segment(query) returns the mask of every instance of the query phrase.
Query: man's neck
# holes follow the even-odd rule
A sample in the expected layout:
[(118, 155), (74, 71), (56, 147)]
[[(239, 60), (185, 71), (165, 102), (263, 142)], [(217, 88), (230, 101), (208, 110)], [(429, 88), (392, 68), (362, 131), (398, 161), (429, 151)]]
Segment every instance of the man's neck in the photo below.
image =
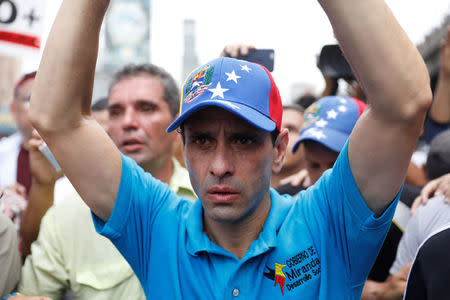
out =
[(203, 215), (204, 232), (210, 239), (213, 242), (235, 255), (238, 259), (242, 259), (253, 241), (258, 239), (258, 237), (261, 232), (270, 212), (271, 203), (269, 190), (266, 195), (255, 210), (251, 214), (236, 222), (217, 222)]
[(145, 171), (150, 173), (153, 177), (166, 183), (169, 184), (173, 174), (174, 170), (174, 165), (172, 159), (172, 155), (169, 155), (169, 156), (163, 159), (161, 159), (157, 161), (148, 162), (147, 164), (141, 166)]

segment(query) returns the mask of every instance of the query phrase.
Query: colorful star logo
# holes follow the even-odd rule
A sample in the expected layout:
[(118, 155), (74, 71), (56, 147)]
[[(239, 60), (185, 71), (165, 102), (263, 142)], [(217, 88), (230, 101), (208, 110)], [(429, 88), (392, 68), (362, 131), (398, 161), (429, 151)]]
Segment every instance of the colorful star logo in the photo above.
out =
[(264, 275), (265, 277), (275, 281), (274, 287), (278, 284), (279, 284), (282, 295), (284, 296), (284, 291), (285, 281), (286, 277), (282, 271), (282, 269), (287, 266), (285, 265), (275, 263), (275, 270), (270, 268), (266, 266), (266, 267), (269, 271), (270, 272), (265, 272)]

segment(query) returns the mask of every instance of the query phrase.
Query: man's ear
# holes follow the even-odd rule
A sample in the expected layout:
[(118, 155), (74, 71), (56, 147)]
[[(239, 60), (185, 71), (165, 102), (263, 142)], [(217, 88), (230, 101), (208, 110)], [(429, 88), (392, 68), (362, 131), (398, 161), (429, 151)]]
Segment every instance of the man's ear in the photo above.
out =
[(274, 152), (273, 150), (274, 157), (272, 169), (272, 172), (276, 174), (280, 172), (282, 168), (286, 154), (288, 142), (289, 142), (288, 131), (287, 129), (282, 129), (276, 140), (274, 147)]

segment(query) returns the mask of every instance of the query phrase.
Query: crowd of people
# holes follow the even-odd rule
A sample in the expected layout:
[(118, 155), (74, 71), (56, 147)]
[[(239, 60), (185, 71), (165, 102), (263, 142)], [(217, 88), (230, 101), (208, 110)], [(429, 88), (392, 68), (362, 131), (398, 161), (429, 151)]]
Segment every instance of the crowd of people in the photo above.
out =
[(233, 57), (247, 54), (251, 46), (240, 44), (225, 46), (220, 56), (192, 71), (180, 90), (171, 74), (155, 64), (128, 64), (114, 74), (106, 98), (91, 100), (100, 27), (110, 1), (64, 0), (54, 24), (38, 71), (23, 75), (15, 87), (11, 110), (19, 131), (0, 140), (0, 296), (10, 300), (135, 299), (348, 299), (447, 299), (450, 295), (446, 282), (450, 261), (445, 254), (450, 237), (450, 30), (440, 49), (440, 73), (435, 91), (431, 91), (428, 72), (422, 58), (383, 1), (319, 0), (329, 18), (341, 48), (353, 70), (353, 78), (345, 78), (352, 90), (336, 95), (339, 78), (324, 74), (325, 90), (319, 95), (303, 95), (288, 105), (283, 103), (271, 73), (263, 66)]

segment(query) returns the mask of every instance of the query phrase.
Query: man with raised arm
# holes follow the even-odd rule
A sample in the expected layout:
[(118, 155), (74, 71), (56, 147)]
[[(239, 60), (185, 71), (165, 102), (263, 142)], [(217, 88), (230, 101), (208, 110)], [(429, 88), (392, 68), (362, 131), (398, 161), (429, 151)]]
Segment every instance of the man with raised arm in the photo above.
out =
[(33, 91), (31, 110), (32, 122), (55, 155), (67, 175), (93, 213), (96, 230), (110, 238), (135, 271), (149, 299), (223, 299), (239, 297), (246, 299), (332, 299), (357, 299), (390, 224), (409, 162), (431, 100), (428, 73), (418, 52), (398, 24), (385, 3), (379, 0), (319, 0), (330, 19), (337, 37), (367, 95), (369, 107), (360, 119), (335, 164), (315, 185), (294, 199), (281, 196), (269, 188), (271, 173), (280, 169), (288, 140), (286, 130), (281, 130), (282, 106), (278, 91), (269, 72), (261, 66), (229, 58), (216, 59), (194, 70), (183, 84), (180, 116), (169, 126), (168, 132), (178, 128), (183, 138), (186, 163), (194, 189), (199, 198), (195, 203), (181, 199), (165, 185), (141, 169), (131, 160), (120, 153), (89, 113), (100, 26), (109, 0), (65, 0), (62, 5), (49, 38)]

